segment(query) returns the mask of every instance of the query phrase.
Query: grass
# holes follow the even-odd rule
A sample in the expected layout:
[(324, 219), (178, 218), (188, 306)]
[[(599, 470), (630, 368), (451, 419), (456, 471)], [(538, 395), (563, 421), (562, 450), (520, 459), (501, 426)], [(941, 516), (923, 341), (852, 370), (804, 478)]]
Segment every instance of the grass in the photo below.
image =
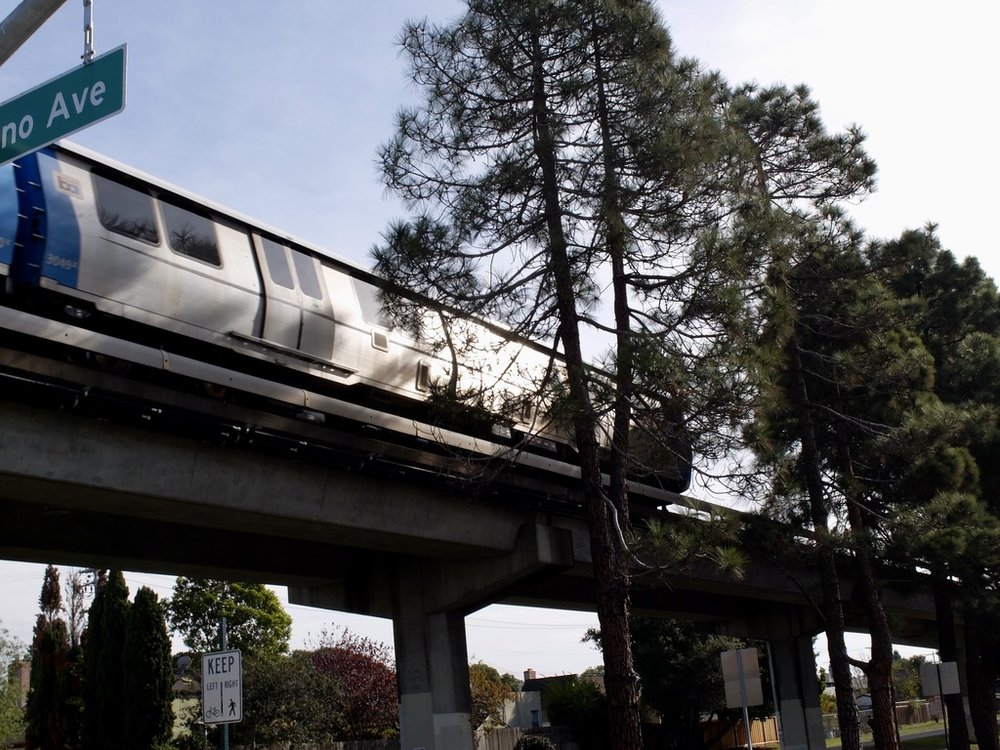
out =
[[(899, 727), (902, 750), (946, 750), (947, 745), (944, 734), (944, 725), (940, 722), (923, 722), (925, 723), (903, 725)], [(872, 738), (870, 732), (863, 732), (861, 736), (862, 743), (871, 748)], [(839, 738), (831, 738), (826, 741), (826, 748), (840, 748)], [(915, 737), (911, 735), (926, 733), (924, 732), (938, 732), (934, 735)]]
[(920, 737), (907, 739), (905, 736), (901, 737), (901, 745), (904, 750), (944, 750), (946, 747), (945, 737), (942, 735)]

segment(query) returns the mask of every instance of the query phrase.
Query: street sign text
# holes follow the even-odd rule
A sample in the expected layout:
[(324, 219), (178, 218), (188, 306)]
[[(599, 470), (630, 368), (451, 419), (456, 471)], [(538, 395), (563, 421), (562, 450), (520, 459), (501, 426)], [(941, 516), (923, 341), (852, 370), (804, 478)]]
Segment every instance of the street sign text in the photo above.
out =
[(205, 724), (226, 724), (242, 721), (242, 674), (241, 653), (237, 650), (231, 650), (204, 654), (202, 658), (202, 688), (203, 720)]
[(91, 63), (75, 68), (0, 105), (0, 165), (35, 150), (122, 111), (125, 105), (125, 92), (126, 48), (125, 45), (94, 59)]

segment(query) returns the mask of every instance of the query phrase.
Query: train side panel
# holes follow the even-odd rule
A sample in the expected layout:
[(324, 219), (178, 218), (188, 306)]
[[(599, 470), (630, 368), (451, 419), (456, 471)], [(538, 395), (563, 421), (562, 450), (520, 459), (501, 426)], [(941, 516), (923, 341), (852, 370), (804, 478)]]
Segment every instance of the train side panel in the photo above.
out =
[(112, 174), (93, 173), (88, 164), (63, 154), (38, 153), (39, 174), (45, 197), (47, 227), (43, 247), (32, 254), (41, 260), (37, 285), (93, 305), (102, 312), (204, 340), (216, 340), (230, 331), (246, 335), (258, 335), (261, 323), (260, 286), (247, 230), (165, 195), (158, 195), (143, 185)]
[(334, 361), (357, 370), (357, 381), (393, 395), (419, 399), (425, 396), (417, 387), (418, 364), (422, 354), (414, 349), (413, 342), (399, 332), (390, 330), (384, 323), (371, 303), (374, 293), (374, 287), (327, 263), (320, 263), (324, 283), (333, 298), (338, 327), (333, 357)]

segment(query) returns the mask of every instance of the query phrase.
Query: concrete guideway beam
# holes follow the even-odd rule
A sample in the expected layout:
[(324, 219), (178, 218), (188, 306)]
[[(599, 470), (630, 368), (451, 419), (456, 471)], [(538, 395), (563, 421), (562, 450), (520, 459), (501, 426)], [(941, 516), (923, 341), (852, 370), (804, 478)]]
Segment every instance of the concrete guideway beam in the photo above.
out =
[(351, 569), (338, 576), (322, 570), (323, 575), (336, 579), (329, 583), (313, 586), (288, 586), (289, 601), (294, 604), (387, 618), (394, 617), (396, 603), (391, 594), (403, 575), (416, 576), (423, 592), (421, 605), (433, 612), (470, 612), (504, 598), (505, 591), (532, 578), (544, 579), (545, 575), (571, 569), (575, 563), (571, 534), (568, 530), (529, 522), (522, 527), (512, 548), (504, 554), (458, 560), (415, 558), (387, 555), (374, 560), (363, 570)]
[[(0, 552), (13, 559), (93, 561), (152, 572), (248, 573), (255, 580), (292, 584), (292, 602), (393, 618), (399, 669), (403, 746), (431, 750), (471, 750), (464, 615), (494, 601), (587, 609), (594, 604), (586, 523), (572, 515), (531, 510), (439, 487), (407, 483), (387, 474), (316, 465), (246, 450), (228, 442), (218, 444), (6, 401), (0, 407), (0, 506), (8, 521), (0, 535)], [(674, 585), (636, 589), (637, 609), (710, 618), (734, 634), (769, 639), (785, 747), (823, 747), (810, 636), (819, 629), (807, 595), (809, 570), (793, 582), (787, 572), (760, 566), (738, 583), (701, 570)], [(920, 626), (933, 623), (934, 611), (925, 594), (915, 598), (912, 585), (897, 595), (884, 591), (894, 616), (907, 618), (910, 638), (926, 635)]]
[(435, 488), (403, 483), (371, 473), (324, 468), (259, 454), (231, 446), (207, 444), (131, 427), (5, 402), (0, 409), (0, 444), (4, 447), (0, 468), (0, 499), (70, 511), (140, 517), (151, 522), (178, 522), (225, 532), (261, 533), (370, 551), (461, 559), (504, 554), (514, 547), (526, 512), (496, 504), (486, 506)]

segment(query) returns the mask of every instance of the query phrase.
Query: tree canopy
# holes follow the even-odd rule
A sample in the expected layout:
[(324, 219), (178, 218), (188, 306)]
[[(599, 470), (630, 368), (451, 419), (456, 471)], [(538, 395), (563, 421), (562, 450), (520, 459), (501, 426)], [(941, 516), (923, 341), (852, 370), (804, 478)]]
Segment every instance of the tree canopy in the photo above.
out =
[(13, 667), (16, 662), (26, 659), (27, 647), (11, 634), (6, 628), (0, 627), (0, 744), (12, 744), (23, 736), (24, 718), (20, 703), (22, 689), (20, 683), (15, 681)]
[(469, 668), (472, 703), (471, 720), (473, 728), (477, 729), (486, 725), (487, 728), (504, 725), (505, 702), (514, 698), (514, 692), (510, 685), (495, 668), (482, 662), (473, 662)]
[(194, 652), (201, 653), (219, 650), (220, 618), (226, 617), (229, 648), (239, 649), (246, 654), (286, 653), (291, 632), (291, 618), (285, 611), (275, 593), (262, 584), (235, 583), (211, 579), (196, 579), (181, 576), (176, 579), (173, 595), (166, 605), (171, 628), (182, 635), (185, 645)]
[[(743, 339), (738, 329), (746, 259), (737, 253), (751, 245), (720, 247), (715, 237), (734, 213), (731, 133), (720, 114), (726, 86), (692, 62), (678, 59), (655, 10), (649, 2), (469, 0), (467, 12), (450, 26), (409, 23), (400, 38), (413, 79), (425, 96), (421, 104), (400, 111), (395, 135), (379, 152), (385, 184), (413, 208), (416, 218), (391, 226), (374, 254), (376, 271), (393, 283), (434, 301), (436, 329), (390, 293), (396, 315), (435, 349), (454, 352), (450, 394), (482, 401), (485, 393), (500, 391), (488, 352), (475, 350), (478, 338), (451, 336), (448, 310), (500, 320), (510, 330), (556, 347), (559, 363), (516, 372), (546, 426), (560, 419), (577, 452), (594, 557), (614, 741), (620, 747), (640, 747), (638, 702), (627, 630), (630, 556), (624, 542), (629, 530), (628, 481), (645, 457), (630, 450), (633, 434), (649, 436), (659, 459), (687, 460), (668, 433), (694, 425), (691, 434), (703, 452), (718, 450), (719, 420), (732, 422), (732, 399), (742, 393), (739, 370), (720, 371), (721, 353)], [(596, 372), (587, 351), (594, 351), (605, 372)], [(698, 371), (699, 388), (685, 388)]]
[(79, 726), (79, 699), (67, 625), (63, 617), (59, 571), (54, 565), (46, 567), (39, 599), (40, 611), (35, 625), (31, 649), (30, 687), (24, 716), (26, 724), (25, 738), (28, 745), (45, 750), (55, 750), (75, 741)]
[(336, 680), (341, 687), (340, 701), (337, 708), (342, 720), (339, 739), (348, 740), (381, 739), (395, 736), (398, 732), (398, 694), (394, 661), (387, 646), (343, 628), (338, 631), (323, 633), (319, 640), (318, 648), (311, 652), (310, 657), (317, 671)]

